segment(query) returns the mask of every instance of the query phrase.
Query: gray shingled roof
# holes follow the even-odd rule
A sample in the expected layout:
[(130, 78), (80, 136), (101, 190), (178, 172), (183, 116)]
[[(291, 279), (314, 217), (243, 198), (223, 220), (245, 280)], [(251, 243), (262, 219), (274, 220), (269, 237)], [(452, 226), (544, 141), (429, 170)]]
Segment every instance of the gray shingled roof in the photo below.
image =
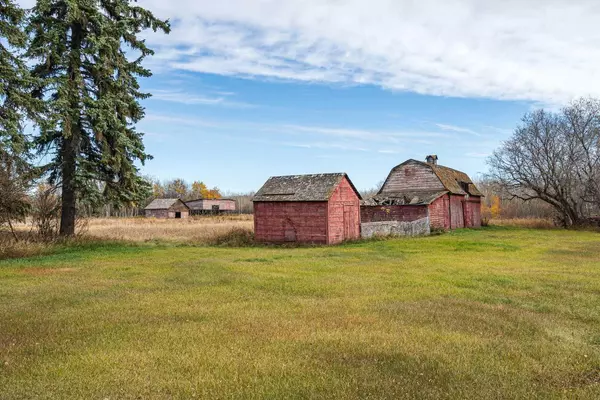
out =
[(144, 209), (147, 210), (161, 210), (168, 209), (171, 207), (181, 199), (155, 199)]
[(447, 191), (414, 191), (410, 192), (388, 193), (377, 195), (362, 202), (361, 204), (368, 206), (391, 205), (428, 205), (441, 196), (449, 192)]
[(274, 201), (279, 202), (302, 201), (328, 201), (336, 187), (337, 187), (345, 176), (359, 198), (361, 198), (359, 193), (345, 173), (326, 173), (328, 174), (298, 175), (271, 177), (256, 194), (252, 200), (256, 202), (265, 202)]

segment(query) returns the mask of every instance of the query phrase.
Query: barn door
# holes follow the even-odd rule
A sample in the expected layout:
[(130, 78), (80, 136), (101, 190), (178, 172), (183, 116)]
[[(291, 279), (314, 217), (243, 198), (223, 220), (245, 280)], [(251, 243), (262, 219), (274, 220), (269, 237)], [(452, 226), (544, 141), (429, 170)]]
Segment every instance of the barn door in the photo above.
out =
[(354, 217), (355, 211), (354, 206), (350, 205), (344, 205), (344, 215), (343, 219), (344, 233), (344, 240), (357, 238), (356, 232), (356, 221)]

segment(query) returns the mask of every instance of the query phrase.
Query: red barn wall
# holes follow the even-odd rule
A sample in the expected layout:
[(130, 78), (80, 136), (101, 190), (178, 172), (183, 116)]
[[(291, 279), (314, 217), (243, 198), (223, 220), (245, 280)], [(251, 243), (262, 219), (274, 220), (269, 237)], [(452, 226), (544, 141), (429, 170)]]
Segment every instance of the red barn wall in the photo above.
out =
[(474, 227), (476, 228), (481, 227), (481, 198), (477, 196), (471, 198), (465, 202), (465, 211), (466, 227)]
[(198, 200), (189, 202), (186, 204), (195, 210), (203, 210), (212, 211), (212, 207), (215, 205), (219, 206), (220, 211), (235, 211), (235, 201), (231, 200), (219, 199), (204, 199), (202, 200)]
[(388, 221), (412, 222), (427, 217), (427, 206), (403, 205), (396, 205), (394, 206), (361, 206), (361, 223)]
[(464, 196), (462, 195), (450, 195), (450, 229), (456, 229), (465, 227), (463, 202)]
[(316, 243), (327, 244), (327, 214), (328, 206), (327, 202), (254, 202), (254, 211), (255, 239), (260, 242), (282, 243), (287, 242)]
[(339, 243), (345, 240), (360, 239), (360, 200), (347, 178), (344, 178), (336, 188), (330, 198), (328, 206), (328, 243), (331, 244)]
[(172, 209), (145, 210), (145, 217), (150, 217), (167, 219), (174, 219), (176, 216), (176, 212), (181, 212), (181, 219), (185, 219), (189, 217), (189, 211), (185, 208), (170, 208)]
[(445, 195), (440, 197), (434, 201), (429, 205), (429, 213), (431, 228), (436, 229), (450, 229), (449, 204), (449, 195)]

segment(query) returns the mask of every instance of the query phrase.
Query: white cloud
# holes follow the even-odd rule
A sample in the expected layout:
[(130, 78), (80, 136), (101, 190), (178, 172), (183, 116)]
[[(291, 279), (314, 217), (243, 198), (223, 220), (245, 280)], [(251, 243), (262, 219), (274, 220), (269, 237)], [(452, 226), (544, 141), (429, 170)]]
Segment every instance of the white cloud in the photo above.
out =
[(161, 64), (167, 68), (227, 75), (313, 82), (352, 84), (374, 84), (388, 89), (438, 95), (530, 100), (548, 103), (559, 103), (581, 95), (600, 95), (600, 73), (597, 68), (600, 63), (600, 30), (596, 28), (600, 15), (600, 4), (594, 0), (517, 0), (495, 1), (465, 0), (345, 0), (220, 0), (179, 0), (175, 2), (160, 0), (141, 0), (142, 4), (162, 17), (173, 19), (172, 35), (148, 34), (148, 40), (155, 48)]

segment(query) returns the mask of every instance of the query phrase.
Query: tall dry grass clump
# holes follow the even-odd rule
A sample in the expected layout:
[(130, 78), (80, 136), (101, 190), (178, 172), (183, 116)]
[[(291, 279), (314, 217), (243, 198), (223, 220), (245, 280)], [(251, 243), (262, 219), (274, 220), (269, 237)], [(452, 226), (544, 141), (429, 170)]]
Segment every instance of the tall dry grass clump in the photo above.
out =
[(237, 236), (242, 236), (241, 231), (251, 236), (253, 229), (253, 219), (251, 215), (232, 215), (230, 216), (209, 216), (193, 217), (186, 219), (127, 218), (112, 218), (92, 219), (88, 220), (88, 234), (93, 237), (104, 239), (133, 241), (137, 242), (162, 241), (192, 244), (212, 244), (220, 238), (228, 235), (232, 232), (236, 232)]
[(503, 219), (498, 218), (489, 220), (489, 225), (495, 226), (514, 227), (534, 229), (556, 229), (557, 227), (556, 223), (552, 219), (546, 218), (517, 218)]

